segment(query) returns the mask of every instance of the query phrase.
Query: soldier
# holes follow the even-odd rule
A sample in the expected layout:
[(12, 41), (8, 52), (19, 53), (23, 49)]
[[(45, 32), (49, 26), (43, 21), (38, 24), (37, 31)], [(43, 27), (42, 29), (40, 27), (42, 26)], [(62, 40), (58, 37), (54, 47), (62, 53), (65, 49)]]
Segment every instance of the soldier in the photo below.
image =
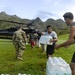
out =
[[(15, 47), (16, 51), (16, 58), (20, 60), (24, 60), (23, 59), (22, 57), (25, 49), (26, 35), (24, 31), (23, 31), (21, 26), (18, 26), (17, 29), (18, 30), (14, 32), (12, 40), (13, 40), (13, 43)], [(20, 49), (20, 50), (19, 51), (19, 49)]]

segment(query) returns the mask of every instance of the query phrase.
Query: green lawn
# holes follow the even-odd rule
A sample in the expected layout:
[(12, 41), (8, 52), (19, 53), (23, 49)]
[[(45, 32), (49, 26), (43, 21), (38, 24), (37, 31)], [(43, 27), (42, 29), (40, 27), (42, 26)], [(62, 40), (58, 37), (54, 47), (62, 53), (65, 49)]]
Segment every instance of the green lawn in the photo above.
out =
[(31, 49), (30, 45), (26, 45), (26, 49), (23, 57), (25, 59), (23, 61), (17, 60), (15, 58), (15, 50), (13, 45), (11, 41), (12, 40), (4, 40), (0, 39), (0, 74), (2, 74), (3, 72), (3, 74), (18, 75), (18, 73), (24, 74), (39, 75), (45, 75), (45, 71), (44, 70), (46, 66), (46, 57), (44, 52), (42, 55), (41, 51), (41, 47), (40, 49), (36, 47), (37, 48)]
[[(46, 75), (45, 67), (46, 69), (46, 63), (47, 59), (46, 58), (46, 54), (45, 53), (41, 53), (41, 48), (37, 48), (37, 46), (35, 49), (31, 49), (30, 45), (26, 45), (26, 49), (23, 57), (25, 59), (22, 61), (16, 60), (15, 57), (15, 50), (11, 40), (8, 40), (0, 39), (0, 74), (7, 74), (14, 75), (18, 75), (18, 73), (24, 74), (39, 75)], [(62, 57), (66, 62), (70, 63), (70, 61), (72, 57), (73, 52), (75, 51), (74, 49), (75, 45), (73, 45), (67, 48), (61, 48), (57, 50), (55, 50), (55, 52), (53, 56)], [(61, 35), (63, 36), (59, 36), (59, 38), (58, 43), (62, 43), (64, 41), (68, 38), (68, 35)]]

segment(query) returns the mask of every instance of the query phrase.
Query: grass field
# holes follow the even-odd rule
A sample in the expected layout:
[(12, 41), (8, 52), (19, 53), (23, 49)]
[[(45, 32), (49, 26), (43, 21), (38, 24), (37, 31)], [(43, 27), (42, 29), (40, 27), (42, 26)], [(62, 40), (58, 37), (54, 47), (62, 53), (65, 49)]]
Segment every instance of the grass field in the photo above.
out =
[[(26, 45), (26, 49), (23, 57), (25, 59), (23, 61), (17, 60), (15, 58), (15, 50), (11, 40), (8, 40), (0, 39), (0, 75), (2, 74), (17, 75), (20, 73), (20, 74), (24, 74), (39, 75), (46, 75), (46, 70), (45, 72), (46, 67), (46, 63), (47, 59), (46, 58), (46, 54), (41, 52), (41, 48), (39, 48), (35, 47), (35, 49), (31, 49), (30, 45)], [(71, 60), (75, 47), (74, 49), (75, 45), (71, 45), (70, 47), (66, 48), (61, 48), (57, 50), (55, 50), (55, 52), (53, 56), (60, 57), (62, 57), (66, 62), (70, 63), (70, 59)], [(61, 35), (63, 36), (59, 36), (59, 40), (58, 43), (62, 43), (64, 41), (68, 38), (68, 35)]]

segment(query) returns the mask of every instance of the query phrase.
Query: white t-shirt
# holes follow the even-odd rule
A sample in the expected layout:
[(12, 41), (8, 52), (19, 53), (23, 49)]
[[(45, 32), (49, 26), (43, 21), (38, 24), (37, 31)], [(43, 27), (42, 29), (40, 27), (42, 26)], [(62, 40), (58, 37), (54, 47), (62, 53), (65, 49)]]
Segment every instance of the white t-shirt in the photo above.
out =
[(57, 37), (57, 36), (56, 32), (52, 31), (50, 34), (47, 32), (43, 33), (45, 34), (41, 36), (39, 42), (39, 43), (44, 44), (54, 45), (52, 44), (56, 42), (53, 42), (50, 43), (50, 41), (49, 43), (50, 39), (56, 39)]
[(48, 32), (43, 33), (45, 34), (43, 35), (50, 36), (54, 39), (57, 38), (57, 35), (55, 31), (53, 31), (49, 34)]

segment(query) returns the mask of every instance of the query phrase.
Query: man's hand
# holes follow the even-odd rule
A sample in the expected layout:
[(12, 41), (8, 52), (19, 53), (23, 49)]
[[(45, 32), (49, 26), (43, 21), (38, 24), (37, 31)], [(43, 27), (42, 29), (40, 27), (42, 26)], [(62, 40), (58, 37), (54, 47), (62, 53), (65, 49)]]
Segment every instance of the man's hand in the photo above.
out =
[(57, 42), (58, 41), (57, 37), (56, 39), (50, 39), (49, 43), (50, 41), (50, 43), (53, 42)]
[(50, 42), (54, 42), (54, 40), (52, 38), (49, 42), (52, 43)]
[(41, 35), (44, 35), (44, 32), (42, 32)]
[(59, 49), (60, 47), (61, 46), (56, 44), (55, 47), (55, 49)]

